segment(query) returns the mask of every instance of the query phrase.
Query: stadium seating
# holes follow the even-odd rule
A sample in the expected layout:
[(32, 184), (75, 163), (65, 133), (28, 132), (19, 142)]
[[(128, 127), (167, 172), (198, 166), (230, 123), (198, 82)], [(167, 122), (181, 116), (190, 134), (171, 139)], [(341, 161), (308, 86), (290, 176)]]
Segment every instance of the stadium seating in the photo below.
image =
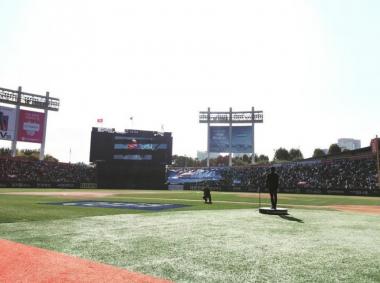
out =
[(376, 190), (376, 162), (374, 158), (362, 158), (364, 159), (353, 158), (314, 160), (308, 160), (304, 161), (272, 164), (257, 166), (236, 167), (206, 168), (199, 169), (189, 168), (174, 169), (170, 172), (168, 180), (170, 184), (191, 183), (212, 182), (216, 186), (220, 186), (231, 190), (235, 187), (239, 187), (243, 190), (254, 191), (265, 191), (265, 179), (269, 167), (275, 166), (280, 176), (280, 187), (283, 192), (304, 192), (327, 193), (366, 194), (370, 194)]
[(19, 182), (28, 183), (95, 183), (95, 170), (93, 167), (83, 164), (75, 164), (55, 162), (29, 160), (24, 158), (0, 158), (0, 182), (9, 183)]

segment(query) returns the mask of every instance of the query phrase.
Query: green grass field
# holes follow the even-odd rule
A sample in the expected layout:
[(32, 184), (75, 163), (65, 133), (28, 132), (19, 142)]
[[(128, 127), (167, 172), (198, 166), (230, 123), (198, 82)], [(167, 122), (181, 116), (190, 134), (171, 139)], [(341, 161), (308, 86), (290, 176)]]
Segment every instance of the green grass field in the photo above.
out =
[[(20, 191), (67, 192), (79, 191), (86, 192), (90, 190), (26, 190), (0, 189), (0, 238), (49, 249), (180, 282), (380, 282), (380, 216), (362, 213), (335, 211), (331, 205), (359, 205), (380, 206), (380, 198), (360, 197), (279, 194), (280, 206), (289, 207), (290, 216), (284, 217), (258, 214), (258, 197), (254, 194), (213, 192), (213, 205), (203, 204), (200, 192), (140, 191), (117, 190), (115, 195), (96, 199), (114, 201), (187, 204), (182, 208), (158, 212), (151, 212), (121, 209), (56, 206), (45, 204), (50, 202), (71, 201), (79, 199), (68, 196), (28, 196), (6, 194)], [(81, 200), (95, 199), (83, 196)]]

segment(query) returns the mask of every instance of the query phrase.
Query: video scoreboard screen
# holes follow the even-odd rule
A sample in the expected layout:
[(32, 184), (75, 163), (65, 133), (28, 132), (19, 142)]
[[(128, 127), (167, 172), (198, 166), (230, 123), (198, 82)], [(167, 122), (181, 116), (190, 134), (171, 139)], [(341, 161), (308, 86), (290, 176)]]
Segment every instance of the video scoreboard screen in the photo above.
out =
[(160, 164), (171, 164), (172, 158), (172, 138), (171, 133), (167, 132), (144, 131), (138, 130), (125, 130), (125, 132), (115, 132), (114, 129), (102, 128), (92, 128), (91, 139), (90, 158), (90, 162), (101, 161), (114, 161), (137, 162)]

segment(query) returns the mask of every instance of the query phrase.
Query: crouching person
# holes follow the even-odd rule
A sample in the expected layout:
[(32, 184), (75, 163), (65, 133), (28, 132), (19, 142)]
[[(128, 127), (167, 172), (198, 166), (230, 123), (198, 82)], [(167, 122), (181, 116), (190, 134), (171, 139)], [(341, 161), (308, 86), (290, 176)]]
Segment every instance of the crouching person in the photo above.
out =
[(205, 202), (205, 203), (212, 204), (211, 192), (209, 187), (206, 186), (203, 191), (204, 195), (203, 194), (203, 198)]

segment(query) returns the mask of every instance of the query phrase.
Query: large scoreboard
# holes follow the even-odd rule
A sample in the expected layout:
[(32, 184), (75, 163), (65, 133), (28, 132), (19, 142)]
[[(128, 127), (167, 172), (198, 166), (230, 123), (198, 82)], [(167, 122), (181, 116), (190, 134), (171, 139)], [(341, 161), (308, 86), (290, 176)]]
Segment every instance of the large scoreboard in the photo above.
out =
[(90, 162), (103, 161), (109, 162), (114, 161), (129, 163), (154, 164), (158, 165), (171, 164), (172, 158), (172, 137), (171, 133), (167, 132), (146, 131), (129, 129), (122, 132), (117, 132), (113, 129), (105, 128), (99, 128), (93, 127), (91, 135)]

